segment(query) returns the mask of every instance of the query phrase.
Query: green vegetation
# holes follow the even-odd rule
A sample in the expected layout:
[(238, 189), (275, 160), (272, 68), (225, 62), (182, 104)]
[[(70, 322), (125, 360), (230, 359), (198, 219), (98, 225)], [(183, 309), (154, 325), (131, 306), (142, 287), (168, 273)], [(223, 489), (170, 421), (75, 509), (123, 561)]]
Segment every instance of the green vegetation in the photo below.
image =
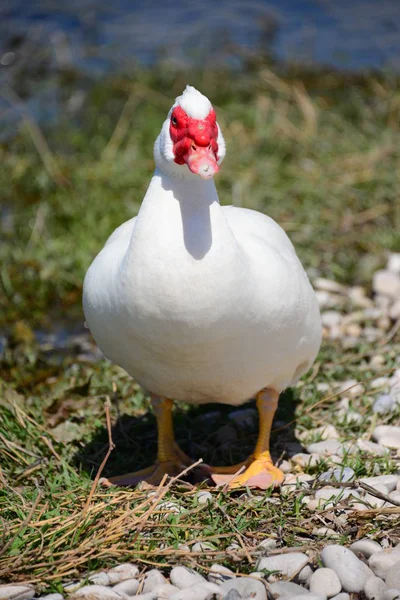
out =
[[(373, 271), (385, 262), (386, 252), (400, 248), (399, 151), (400, 81), (379, 76), (353, 78), (335, 73), (282, 72), (279, 77), (264, 66), (250, 65), (246, 73), (237, 77), (225, 72), (186, 74), (152, 71), (102, 82), (91, 90), (79, 119), (61, 115), (57, 126), (43, 129), (43, 138), (31, 123), (26, 121), (17, 137), (0, 147), (2, 204), (0, 254), (0, 324), (7, 337), (7, 347), (0, 361), (0, 579), (34, 581), (58, 590), (60, 582), (125, 559), (147, 565), (168, 565), (181, 561), (206, 570), (213, 562), (223, 562), (243, 573), (253, 569), (259, 542), (272, 534), (285, 546), (323, 543), (313, 528), (333, 525), (329, 513), (311, 513), (301, 501), (306, 492), (299, 490), (293, 494), (213, 491), (213, 505), (199, 505), (193, 485), (176, 483), (166, 489), (163, 501), (177, 504), (179, 512), (156, 502), (146, 489), (128, 491), (97, 488), (85, 509), (93, 479), (109, 447), (103, 406), (107, 397), (112, 399), (113, 440), (117, 444), (106, 465), (104, 475), (148, 464), (156, 442), (153, 417), (147, 413), (148, 401), (136, 384), (116, 366), (89, 360), (79, 340), (63, 348), (38, 346), (31, 331), (83, 320), (80, 305), (82, 281), (88, 265), (115, 227), (136, 213), (153, 169), (152, 146), (172, 101), (188, 80), (214, 101), (227, 144), (227, 156), (217, 182), (222, 202), (264, 210), (287, 230), (311, 276), (322, 275), (345, 283), (369, 285)], [(334, 400), (324, 402), (314, 383), (327, 383), (332, 390), (335, 382), (353, 378), (363, 382), (376, 375), (367, 360), (379, 352), (384, 358), (385, 369), (393, 368), (399, 350), (398, 337), (378, 348), (364, 342), (345, 351), (339, 341), (325, 342), (315, 369), (281, 402), (278, 420), (288, 423), (295, 419), (298, 434), (329, 422), (335, 425), (344, 440), (352, 441), (373, 430), (370, 408), (373, 389), (351, 403), (364, 419), (350, 424), (338, 416)], [(210, 462), (234, 462), (250, 452), (256, 436), (256, 427), (238, 431), (226, 417), (232, 410), (221, 406), (193, 408), (176, 407), (176, 436), (183, 449)], [(339, 542), (347, 542), (361, 531), (379, 539), (399, 526), (385, 514), (356, 513), (339, 528)], [(391, 457), (369, 459), (362, 452), (343, 459), (360, 476), (391, 472), (395, 467)], [(295, 439), (293, 426), (278, 426), (272, 442), (277, 459)], [(216, 550), (193, 554), (178, 545), (208, 540)], [(219, 410), (205, 437), (203, 413)], [(234, 434), (221, 437), (221, 427), (229, 422)], [(327, 469), (326, 463), (308, 470), (313, 476)], [(396, 422), (399, 413), (386, 417), (382, 422)]]

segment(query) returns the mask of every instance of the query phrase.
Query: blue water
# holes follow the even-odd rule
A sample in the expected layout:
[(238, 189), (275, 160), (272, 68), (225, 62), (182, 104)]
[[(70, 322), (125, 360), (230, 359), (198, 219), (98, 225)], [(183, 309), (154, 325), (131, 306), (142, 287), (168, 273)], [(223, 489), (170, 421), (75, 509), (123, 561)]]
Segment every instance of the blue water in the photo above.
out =
[(200, 1), (150, 0), (0, 0), (0, 141), (14, 134), (21, 119), (20, 107), (10, 97), (10, 89), (16, 91), (36, 120), (47, 123), (57, 120), (60, 109), (72, 115), (83, 101), (85, 86), (81, 80), (65, 92), (54, 75), (70, 70), (85, 78), (85, 83), (108, 72), (124, 72), (129, 74), (137, 64), (148, 65), (160, 60), (167, 69), (199, 64), (207, 66), (223, 65), (240, 66), (244, 57), (268, 53), (277, 60), (312, 65), (319, 65), (354, 71), (375, 69), (400, 72), (400, 0), (204, 0)]
[[(384, 68), (400, 70), (400, 0), (208, 0), (197, 1), (145, 0), (69, 0), (63, 3), (58, 0), (0, 0), (0, 55), (13, 49), (12, 43), (16, 36), (28, 36), (32, 40), (30, 49), (33, 56), (37, 45), (50, 49), (55, 61), (64, 62), (99, 74), (106, 68), (126, 69), (134, 62), (150, 63), (162, 56), (175, 64), (191, 64), (197, 60), (228, 61), (233, 59), (232, 53), (221, 51), (222, 41), (228, 37), (240, 48), (250, 52), (258, 49), (263, 26), (267, 22), (274, 22), (278, 28), (271, 47), (278, 59), (302, 61), (347, 69)], [(18, 60), (29, 60), (21, 50), (14, 50)]]

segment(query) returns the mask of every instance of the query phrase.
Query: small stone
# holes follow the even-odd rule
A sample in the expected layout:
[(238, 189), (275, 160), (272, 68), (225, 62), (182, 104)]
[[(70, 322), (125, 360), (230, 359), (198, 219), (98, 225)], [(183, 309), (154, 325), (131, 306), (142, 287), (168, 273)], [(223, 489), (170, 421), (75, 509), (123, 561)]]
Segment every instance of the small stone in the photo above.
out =
[(383, 593), (388, 589), (387, 585), (383, 581), (381, 578), (374, 576), (367, 579), (364, 588), (364, 592), (367, 600), (382, 600)]
[(394, 253), (389, 253), (388, 257), (387, 266), (387, 270), (390, 272), (400, 275), (400, 253), (396, 253), (392, 252)]
[(250, 598), (253, 600), (267, 600), (267, 595), (265, 587), (263, 583), (254, 579), (246, 577), (239, 577), (223, 582), (220, 587), (220, 594), (227, 594), (231, 589), (235, 589), (244, 599)]
[(107, 573), (103, 571), (101, 571), (101, 572), (90, 575), (88, 578), (91, 584), (104, 586), (108, 586), (110, 583), (109, 577)]
[(223, 587), (212, 583), (204, 581), (183, 589), (180, 589), (170, 597), (170, 600), (209, 600), (214, 597), (215, 594), (221, 593)]
[(252, 408), (243, 409), (234, 411), (235, 412), (230, 413), (228, 418), (236, 424), (239, 428), (243, 429), (247, 429), (252, 428), (257, 421), (258, 415), (258, 411)]
[(63, 589), (67, 594), (71, 594), (83, 587), (84, 583), (83, 581), (79, 580), (80, 581), (75, 581), (64, 584), (63, 585)]
[(335, 281), (326, 278), (318, 277), (313, 282), (316, 289), (340, 294), (347, 294), (347, 287), (338, 283)]
[(350, 598), (349, 594), (343, 592), (339, 594), (331, 599), (332, 600), (350, 600)]
[(298, 453), (294, 455), (289, 459), (293, 462), (293, 464), (297, 465), (303, 469), (303, 468), (316, 466), (321, 460), (320, 454), (314, 454)]
[(375, 428), (373, 432), (372, 436), (377, 442), (386, 447), (400, 449), (400, 426), (381, 425)]
[(367, 538), (365, 538), (356, 541), (350, 545), (350, 550), (354, 552), (356, 555), (360, 554), (368, 559), (371, 555), (377, 552), (382, 551), (382, 549), (379, 543), (374, 541)]
[(269, 591), (273, 598), (277, 600), (290, 600), (294, 595), (305, 594), (305, 588), (299, 585), (291, 582), (280, 581), (270, 584)]
[(360, 451), (367, 453), (372, 455), (381, 457), (388, 453), (388, 449), (374, 442), (367, 440), (359, 439), (357, 441), (357, 445)]
[(400, 598), (400, 591), (398, 590), (393, 589), (389, 589), (385, 591), (382, 597), (382, 600), (399, 600)]
[(232, 589), (221, 599), (224, 600), (241, 600), (243, 599), (242, 595), (237, 591), (238, 590)]
[(303, 594), (299, 594), (291, 597), (290, 600), (326, 600), (326, 596), (324, 595), (316, 594), (312, 593), (308, 593), (305, 589)]
[(151, 592), (157, 587), (161, 586), (167, 582), (165, 578), (162, 574), (158, 569), (152, 569), (146, 573), (143, 588), (143, 593)]
[(110, 588), (105, 586), (97, 585), (88, 585), (83, 587), (70, 596), (70, 600), (120, 600), (125, 597), (114, 591)]
[(398, 549), (388, 548), (388, 549), (377, 552), (371, 555), (368, 561), (368, 565), (376, 576), (382, 579), (386, 579), (386, 574), (391, 566), (399, 562), (400, 558), (400, 553)]
[(310, 592), (317, 594), (325, 595), (329, 598), (336, 595), (341, 592), (342, 586), (340, 581), (335, 571), (329, 568), (319, 568), (312, 574), (309, 582), (309, 586)]
[[(384, 505), (385, 501), (385, 500), (378, 498), (371, 493), (367, 493), (363, 498), (364, 501), (368, 503), (371, 507), (378, 508), (382, 507)], [(377, 491), (382, 493), (383, 494), (388, 495), (388, 489), (385, 485), (381, 484), (375, 484), (374, 487)]]
[(280, 470), (284, 473), (289, 473), (291, 470), (291, 465), (289, 461), (287, 460), (282, 460), (280, 464), (279, 465)]
[(334, 454), (338, 454), (342, 448), (342, 444), (335, 439), (328, 439), (323, 441), (310, 444), (307, 448), (307, 450), (310, 454), (315, 453), (324, 456), (329, 456)]
[(195, 571), (186, 567), (181, 566), (177, 566), (172, 569), (170, 575), (170, 579), (171, 583), (180, 589), (184, 589), (192, 586), (198, 584), (206, 582), (205, 578), (203, 577)]
[(342, 316), (338, 311), (330, 310), (321, 313), (321, 320), (323, 325), (330, 328), (341, 323), (343, 317)]
[(44, 596), (40, 596), (37, 600), (64, 600), (64, 598), (61, 594), (57, 593), (52, 593)]
[(355, 477), (355, 471), (349, 467), (345, 467), (341, 468), (330, 469), (322, 474), (317, 479), (323, 481), (348, 482)]
[(337, 538), (341, 535), (331, 528), (327, 527), (320, 527), (318, 528), (313, 528), (312, 531), (312, 535), (317, 537), (330, 538)]
[(385, 485), (388, 491), (393, 491), (396, 487), (397, 483), (400, 479), (400, 475), (380, 475), (378, 476), (362, 478), (359, 480), (373, 487), (377, 484), (380, 485), (380, 484)]
[(199, 491), (197, 494), (197, 498), (198, 504), (207, 504), (212, 502), (213, 500), (213, 496), (210, 492), (206, 491)]
[(389, 310), (389, 317), (394, 320), (398, 320), (400, 317), (400, 300), (396, 300), (392, 305)]
[(400, 297), (400, 278), (397, 273), (392, 272), (387, 270), (380, 270), (374, 273), (372, 285), (374, 292), (391, 298), (396, 299)]
[(266, 570), (269, 571), (277, 571), (290, 578), (303, 565), (305, 566), (296, 577), (297, 580), (301, 582), (306, 582), (311, 573), (311, 569), (308, 565), (309, 560), (306, 554), (299, 552), (290, 552), (290, 553), (271, 556), (261, 558), (256, 567), (260, 571)]
[(119, 583), (127, 579), (132, 579), (136, 578), (139, 573), (139, 569), (136, 565), (129, 563), (124, 563), (114, 567), (107, 572), (109, 579), (109, 583), (112, 585)]
[(268, 550), (277, 548), (277, 543), (275, 539), (273, 538), (267, 538), (258, 543), (258, 547), (264, 549), (264, 550)]
[(394, 409), (395, 405), (395, 401), (393, 397), (389, 394), (382, 394), (375, 400), (372, 409), (373, 412), (377, 414), (385, 414), (390, 412)]
[(153, 591), (157, 598), (157, 600), (165, 600), (170, 599), (173, 595), (179, 591), (179, 588), (168, 583), (167, 583), (160, 586), (156, 587)]
[(218, 584), (226, 580), (237, 576), (228, 568), (218, 564), (213, 564), (211, 567), (207, 577), (210, 582)]
[(339, 439), (339, 434), (336, 428), (331, 424), (326, 424), (328, 425), (323, 425), (312, 430), (312, 434), (318, 436), (323, 441), (329, 439)]
[(343, 590), (349, 592), (358, 592), (362, 591), (366, 581), (371, 573), (364, 563), (358, 559), (356, 555), (347, 548), (337, 545), (328, 545), (321, 552), (321, 559), (324, 566), (333, 569), (336, 573), (341, 583)]
[[(116, 592), (120, 594), (125, 594), (128, 596), (134, 596), (138, 590), (140, 585), (139, 581), (136, 579), (127, 579), (120, 583), (114, 585), (112, 589)], [(150, 591), (149, 589), (145, 591)]]
[(309, 489), (309, 482), (315, 479), (310, 475), (304, 473), (297, 475), (289, 473), (285, 477), (284, 481), (281, 487), (281, 494), (285, 496), (297, 489)]
[(29, 585), (7, 584), (0, 584), (0, 600), (29, 600), (35, 596), (35, 591), (33, 587)]
[(400, 590), (400, 552), (397, 552), (398, 556), (398, 562), (389, 567), (386, 573), (385, 580), (387, 587)]
[(205, 552), (208, 550), (214, 551), (215, 550), (215, 546), (208, 542), (197, 542), (192, 546), (191, 551), (191, 552), (195, 553), (196, 552)]
[[(134, 599), (137, 600), (158, 600), (156, 592), (154, 591), (155, 592), (150, 592), (134, 596)], [(130, 598), (125, 596), (125, 600), (127, 600)]]
[(385, 364), (385, 357), (382, 355), (374, 355), (370, 360), (369, 364), (371, 368), (375, 371), (380, 371), (383, 367)]

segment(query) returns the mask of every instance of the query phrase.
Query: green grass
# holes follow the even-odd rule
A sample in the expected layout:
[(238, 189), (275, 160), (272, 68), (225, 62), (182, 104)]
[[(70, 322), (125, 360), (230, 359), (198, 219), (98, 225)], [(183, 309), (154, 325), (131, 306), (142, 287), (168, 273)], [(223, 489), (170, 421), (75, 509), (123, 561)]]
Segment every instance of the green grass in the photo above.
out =
[[(109, 447), (103, 406), (108, 396), (112, 401), (113, 438), (116, 445), (106, 465), (104, 475), (148, 465), (156, 449), (154, 422), (145, 394), (124, 372), (104, 361), (91, 363), (80, 338), (64, 348), (38, 346), (31, 331), (70, 326), (83, 321), (80, 302), (83, 274), (113, 228), (137, 212), (153, 168), (152, 145), (174, 97), (180, 93), (188, 80), (214, 101), (229, 150), (217, 182), (221, 201), (264, 210), (287, 230), (311, 276), (322, 275), (345, 283), (369, 285), (373, 271), (385, 261), (387, 251), (400, 248), (399, 165), (399, 81), (376, 76), (352, 78), (335, 73), (285, 72), (277, 76), (263, 66), (253, 66), (239, 78), (223, 72), (186, 74), (139, 72), (132, 78), (116, 78), (97, 85), (88, 96), (83, 113), (72, 122), (62, 114), (56, 127), (43, 130), (51, 155), (25, 123), (18, 136), (1, 147), (0, 183), (4, 208), (0, 249), (0, 325), (7, 336), (7, 347), (0, 361), (0, 580), (34, 581), (53, 590), (61, 589), (61, 582), (127, 559), (146, 565), (166, 566), (180, 562), (206, 570), (216, 561), (245, 573), (255, 569), (259, 541), (273, 535), (281, 546), (318, 547), (325, 541), (312, 531), (324, 522), (332, 528), (332, 510), (311, 513), (301, 500), (307, 492), (213, 491), (212, 505), (198, 505), (194, 474), (187, 485), (175, 484), (167, 489), (163, 501), (178, 504), (180, 513), (158, 506), (146, 490), (126, 491), (97, 489), (87, 511), (83, 512), (96, 473)], [(351, 402), (363, 418), (357, 425), (340, 421), (335, 399), (323, 403), (315, 383), (326, 383), (335, 392), (335, 382), (353, 378), (363, 382), (378, 374), (371, 370), (369, 359), (376, 354), (383, 354), (385, 369), (394, 368), (400, 348), (398, 337), (381, 346), (364, 343), (344, 351), (339, 341), (325, 342), (318, 359), (318, 371), (311, 371), (296, 389), (286, 393), (281, 401), (273, 443), (274, 458), (284, 457), (299, 435), (327, 422), (334, 424), (345, 442), (370, 433), (374, 423), (371, 413), (372, 389)], [(251, 451), (257, 428), (239, 429), (228, 417), (232, 409), (215, 405), (201, 408), (178, 406), (175, 411), (177, 439), (186, 452), (210, 462), (235, 462)], [(347, 543), (362, 533), (378, 540), (398, 534), (399, 522), (385, 512), (376, 514), (349, 513), (347, 525), (337, 526), (340, 543)], [(358, 452), (342, 459), (360, 476), (392, 472), (397, 468), (393, 456), (372, 459)], [(194, 555), (179, 546), (207, 540), (216, 550)], [(204, 412), (219, 411), (208, 424), (205, 438)], [(307, 471), (316, 476), (330, 466), (327, 462)], [(395, 423), (399, 413), (380, 419), (381, 423)], [(228, 423), (230, 430), (221, 439), (221, 428)]]

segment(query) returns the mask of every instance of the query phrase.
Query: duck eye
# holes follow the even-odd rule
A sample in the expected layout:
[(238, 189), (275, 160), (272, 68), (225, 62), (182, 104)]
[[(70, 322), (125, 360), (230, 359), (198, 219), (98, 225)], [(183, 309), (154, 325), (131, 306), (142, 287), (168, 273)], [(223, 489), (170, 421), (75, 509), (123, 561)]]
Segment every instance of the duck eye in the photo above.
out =
[(175, 116), (173, 116), (172, 115), (171, 120), (172, 125), (176, 126), (177, 124), (177, 120)]

